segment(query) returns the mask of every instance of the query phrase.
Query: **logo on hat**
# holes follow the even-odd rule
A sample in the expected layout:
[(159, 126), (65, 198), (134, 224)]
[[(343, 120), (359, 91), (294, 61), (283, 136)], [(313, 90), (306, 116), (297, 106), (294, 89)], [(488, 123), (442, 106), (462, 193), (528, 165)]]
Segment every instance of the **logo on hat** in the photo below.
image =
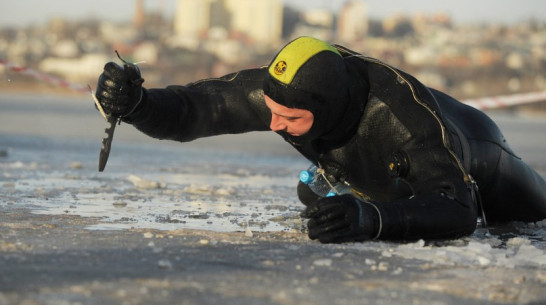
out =
[(274, 68), (274, 73), (277, 75), (281, 75), (286, 72), (287, 66), (287, 65), (285, 61), (278, 61)]

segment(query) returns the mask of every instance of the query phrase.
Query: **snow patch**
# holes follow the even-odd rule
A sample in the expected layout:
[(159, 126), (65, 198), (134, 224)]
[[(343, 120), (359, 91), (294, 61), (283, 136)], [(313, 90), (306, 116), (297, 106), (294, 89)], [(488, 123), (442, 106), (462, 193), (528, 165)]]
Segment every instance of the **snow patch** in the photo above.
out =
[(542, 267), (546, 266), (546, 254), (544, 250), (538, 248), (529, 241), (531, 240), (521, 237), (510, 238), (506, 243), (506, 247), (495, 247), (502, 242), (493, 238), (484, 241), (470, 240), (465, 246), (457, 246), (449, 245), (440, 247), (436, 246), (427, 246), (423, 240), (403, 245), (383, 251), (382, 255), (388, 257), (394, 256), (401, 257), (408, 259), (416, 259), (434, 263), (436, 265), (442, 265), (453, 266), (462, 265), (466, 266), (471, 265), (485, 267), (496, 266), (509, 268), (524, 267)]

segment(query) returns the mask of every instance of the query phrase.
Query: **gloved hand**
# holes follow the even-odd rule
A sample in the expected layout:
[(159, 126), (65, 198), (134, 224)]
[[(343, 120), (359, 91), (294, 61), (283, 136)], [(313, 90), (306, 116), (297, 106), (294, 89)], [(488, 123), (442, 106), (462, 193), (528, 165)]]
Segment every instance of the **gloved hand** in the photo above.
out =
[(322, 197), (316, 194), (310, 189), (309, 185), (306, 184), (300, 181), (299, 180), (297, 187), (297, 194), (300, 201), (302, 203), (307, 206), (308, 205), (315, 202), (316, 201)]
[(308, 224), (309, 236), (310, 239), (317, 239), (323, 243), (337, 243), (355, 241), (363, 241), (371, 239), (375, 237), (379, 230), (379, 215), (375, 208), (369, 203), (363, 202), (350, 195), (346, 195), (327, 197), (318, 200), (307, 207), (302, 216), (309, 218)]
[(109, 62), (104, 67), (103, 73), (99, 76), (96, 93), (96, 96), (106, 114), (110, 116), (121, 117), (127, 116), (134, 111), (142, 99), (143, 92), (142, 87), (143, 80), (139, 69), (136, 65), (127, 63), (122, 67), (113, 62)]

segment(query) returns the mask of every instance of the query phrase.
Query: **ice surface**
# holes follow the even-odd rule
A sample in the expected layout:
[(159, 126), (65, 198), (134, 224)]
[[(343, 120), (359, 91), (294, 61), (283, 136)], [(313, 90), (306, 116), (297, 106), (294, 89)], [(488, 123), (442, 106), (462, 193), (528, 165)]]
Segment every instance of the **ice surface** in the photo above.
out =
[(499, 246), (504, 243), (496, 237), (485, 239), (478, 239), (474, 236), (467, 239), (466, 245), (447, 245), (440, 247), (437, 245), (426, 245), (423, 240), (391, 248), (384, 250), (382, 254), (387, 257), (395, 256), (410, 259), (415, 259), (432, 262), (436, 265), (442, 265), (453, 266), (462, 265), (466, 266), (471, 265), (485, 267), (506, 267), (510, 268), (521, 267), (546, 267), (546, 252), (544, 249), (544, 240), (540, 243), (533, 245), (531, 241), (524, 237), (517, 237), (509, 239), (505, 242), (505, 246)]
[[(96, 156), (85, 158), (74, 155), (64, 160), (44, 161), (28, 152), (14, 141), (12, 155), (0, 163), (0, 184), (4, 197), (0, 200), (0, 204), (15, 208), (19, 207), (28, 208), (39, 214), (65, 214), (99, 218), (100, 222), (87, 228), (93, 230), (121, 230), (133, 228), (166, 230), (187, 229), (201, 229), (222, 232), (240, 232), (249, 238), (253, 238), (254, 232), (303, 231), (305, 226), (299, 216), (303, 208), (295, 196), (295, 186), (299, 170), (307, 165), (306, 161), (289, 156), (283, 161), (277, 160), (275, 165), (238, 162), (236, 156), (228, 153), (223, 157), (236, 164), (218, 162), (216, 152), (212, 155), (200, 151), (202, 162), (182, 163), (178, 167), (166, 165), (155, 170), (149, 170), (148, 166), (153, 160), (130, 166), (113, 159), (111, 171), (104, 173), (96, 172)], [(386, 259), (399, 258), (440, 266), (473, 266), (477, 268), (546, 268), (545, 220), (537, 223), (513, 223), (503, 227), (477, 230), (472, 236), (452, 241), (436, 242), (419, 241), (405, 244), (387, 243), (383, 242), (343, 245), (377, 253), (386, 260), (365, 259), (371, 270), (389, 272), (394, 275), (403, 275), (403, 268), (390, 266)], [(319, 268), (335, 265), (336, 257), (315, 260), (313, 264)], [(169, 261), (158, 261), (158, 268), (169, 269)], [(163, 157), (163, 162), (173, 162), (171, 157)], [(145, 233), (143, 238), (152, 238), (153, 234)], [(186, 152), (182, 149), (177, 151), (183, 157)], [(63, 143), (64, 148), (76, 143)], [(30, 158), (15, 159), (28, 154)], [(127, 148), (134, 153), (133, 146)]]
[[(258, 164), (242, 162), (240, 153), (230, 152), (219, 153), (215, 150), (203, 151), (181, 148), (158, 149), (151, 154), (140, 145), (117, 146), (121, 153), (130, 155), (140, 152), (139, 162), (134, 163), (130, 159), (118, 160), (113, 154), (106, 173), (95, 172), (98, 149), (89, 152), (83, 148), (78, 152), (78, 146), (88, 146), (89, 142), (52, 140), (45, 143), (26, 143), (32, 139), (12, 139), (14, 153), (0, 164), (0, 184), (4, 193), (13, 206), (30, 207), (35, 214), (65, 214), (101, 218), (100, 222), (89, 229), (115, 229), (144, 228), (170, 230), (182, 228), (221, 231), (287, 231), (301, 228), (300, 212), (303, 208), (295, 196), (298, 168), (288, 164), (300, 164), (307, 167), (307, 162), (293, 155), (275, 157), (265, 164), (261, 158), (255, 158)], [(43, 144), (54, 158), (43, 160), (39, 153)], [(159, 157), (163, 164), (155, 168), (150, 165), (157, 161)], [(68, 151), (76, 150), (71, 159)]]
[[(251, 238), (255, 232), (304, 231), (305, 225), (299, 216), (304, 207), (297, 200), (295, 188), (299, 171), (308, 167), (309, 163), (290, 148), (264, 134), (255, 134), (214, 139), (189, 144), (169, 143), (146, 139), (142, 135), (129, 132), (129, 126), (123, 125), (117, 128), (108, 165), (103, 173), (96, 172), (103, 127), (100, 116), (96, 118), (100, 124), (82, 119), (79, 112), (72, 113), (73, 122), (61, 121), (56, 117), (40, 126), (30, 125), (25, 130), (32, 135), (17, 133), (24, 126), (13, 126), (25, 120), (25, 116), (4, 107), (0, 117), (5, 124), (0, 127), (0, 205), (5, 208), (30, 209), (32, 213), (72, 215), (99, 219), (96, 224), (88, 226), (90, 230), (121, 230), (133, 228), (166, 230), (187, 229), (200, 229), (221, 232), (240, 232)], [(469, 266), (479, 268), (538, 268), (542, 270), (546, 267), (546, 220), (535, 223), (515, 223), (478, 231), (472, 236), (452, 241), (434, 242), (417, 241), (405, 244), (380, 242), (339, 245), (341, 251), (351, 247), (378, 253), (380, 258), (365, 258), (365, 264), (373, 270), (390, 272), (394, 275), (402, 275), (405, 269), (389, 265), (389, 259), (401, 258), (437, 266)], [(500, 121), (508, 127), (506, 136), (519, 154), (544, 176), (546, 168), (544, 130), (544, 122), (507, 119)], [(334, 266), (339, 257), (314, 260), (314, 265), (322, 268)], [(158, 268), (170, 268), (170, 261), (157, 261)], [(79, 127), (68, 130), (65, 126), (73, 123)], [(144, 233), (143, 238), (153, 238), (153, 233)], [(48, 133), (46, 128), (52, 128), (53, 133)], [(203, 243), (212, 243), (204, 238)]]

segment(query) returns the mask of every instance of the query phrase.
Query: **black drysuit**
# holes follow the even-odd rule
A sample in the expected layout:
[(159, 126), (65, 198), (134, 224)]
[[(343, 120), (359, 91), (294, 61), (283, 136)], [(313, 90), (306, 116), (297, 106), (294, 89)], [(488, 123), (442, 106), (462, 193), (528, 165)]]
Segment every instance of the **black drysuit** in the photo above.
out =
[[(427, 87), (411, 76), (375, 59), (366, 57), (337, 46), (343, 56), (351, 78), (357, 80), (366, 91), (355, 99), (361, 110), (356, 120), (341, 118), (338, 129), (327, 136), (302, 145), (292, 143), (297, 150), (312, 162), (321, 165), (330, 179), (346, 181), (367, 199), (377, 206), (383, 226), (378, 238), (383, 239), (451, 238), (470, 234), (475, 230), (478, 216), (484, 212), (489, 222), (513, 220), (534, 221), (546, 218), (546, 184), (542, 178), (515, 155), (506, 142), (497, 126), (483, 113), (459, 102), (447, 95)], [(141, 131), (153, 137), (184, 142), (207, 136), (269, 130), (271, 114), (264, 101), (263, 85), (268, 69), (264, 67), (237, 72), (220, 78), (203, 80), (184, 86), (170, 86), (164, 89), (145, 89), (145, 97), (135, 112), (125, 119)], [(476, 183), (480, 194), (474, 192)], [(345, 115), (352, 118), (354, 113)]]

